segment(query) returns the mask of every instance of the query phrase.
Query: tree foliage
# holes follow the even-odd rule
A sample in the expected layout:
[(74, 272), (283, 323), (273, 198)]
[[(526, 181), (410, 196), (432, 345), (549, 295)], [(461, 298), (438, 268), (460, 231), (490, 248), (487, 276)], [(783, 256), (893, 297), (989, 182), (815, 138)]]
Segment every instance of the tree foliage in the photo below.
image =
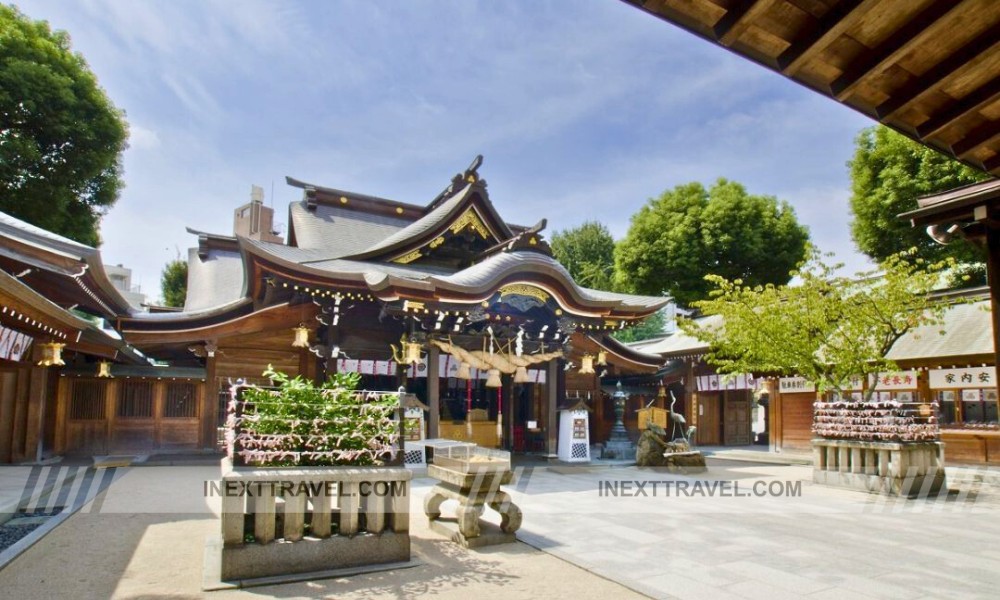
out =
[(620, 342), (627, 343), (649, 339), (663, 335), (666, 324), (665, 312), (661, 310), (648, 317), (639, 324), (616, 332), (611, 335)]
[(569, 272), (577, 283), (586, 287), (603, 290), (611, 290), (613, 285), (614, 252), (615, 242), (607, 228), (602, 223), (588, 221), (577, 227), (557, 232), (552, 235), (550, 243), (554, 256)]
[[(687, 320), (680, 322), (684, 330), (711, 345), (707, 360), (723, 373), (768, 373), (800, 376), (816, 384), (818, 390), (830, 390), (843, 394), (851, 378), (895, 370), (896, 366), (885, 357), (895, 342), (912, 329), (924, 325), (940, 325), (946, 305), (928, 301), (928, 293), (937, 286), (940, 271), (953, 265), (952, 258), (929, 265), (911, 251), (891, 256), (883, 262), (879, 272), (859, 273), (853, 278), (834, 275), (841, 265), (829, 266), (815, 253), (795, 274), (801, 282), (794, 285), (750, 286), (741, 281), (714, 276), (709, 278), (715, 287), (711, 299), (695, 304), (706, 315), (721, 315), (721, 325), (710, 326)], [(869, 399), (876, 386), (868, 387)]]
[(166, 264), (161, 273), (161, 292), (164, 305), (170, 307), (183, 307), (185, 303), (186, 299), (188, 268), (188, 263), (180, 259), (176, 259)]
[(654, 295), (668, 294), (683, 306), (707, 298), (710, 287), (704, 276), (712, 274), (731, 279), (741, 279), (750, 285), (781, 284), (789, 281), (789, 273), (805, 256), (808, 232), (797, 220), (791, 206), (770, 196), (750, 195), (740, 183), (720, 179), (707, 191), (700, 182), (680, 185), (649, 201), (632, 219), (628, 234), (615, 248), (615, 277), (622, 288), (638, 293)]
[(89, 245), (99, 245), (98, 227), (101, 216), (116, 202), (121, 186), (121, 155), (126, 146), (127, 128), (123, 114), (109, 100), (81, 55), (71, 52), (69, 35), (62, 31), (52, 31), (46, 22), (29, 19), (13, 7), (0, 4), (0, 209), (30, 223)]
[(933, 263), (950, 256), (960, 264), (982, 263), (986, 257), (979, 248), (964, 239), (957, 239), (946, 246), (933, 242), (922, 228), (914, 228), (907, 222), (898, 218), (899, 214), (915, 209), (917, 197), (955, 188), (986, 179), (986, 175), (914, 141), (884, 126), (877, 126), (861, 131), (856, 140), (854, 158), (849, 162), (852, 184), (851, 208), (853, 216), (852, 236), (859, 249), (877, 262), (915, 246), (917, 256)]

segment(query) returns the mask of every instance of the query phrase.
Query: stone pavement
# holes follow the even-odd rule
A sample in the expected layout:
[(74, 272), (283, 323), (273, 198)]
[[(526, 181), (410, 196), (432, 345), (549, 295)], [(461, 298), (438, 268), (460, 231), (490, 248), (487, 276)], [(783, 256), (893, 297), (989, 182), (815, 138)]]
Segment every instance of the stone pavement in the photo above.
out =
[[(522, 467), (511, 493), (526, 515), (519, 537), (535, 548), (521, 543), (467, 551), (428, 531), (420, 506), (431, 480), (415, 479), (412, 494), (414, 556), (421, 564), (410, 569), (286, 585), (209, 593), (209, 598), (236, 596), (371, 598), (407, 598), (426, 595), (447, 598), (630, 598), (641, 594), (663, 598), (995, 598), (1000, 579), (1000, 496), (995, 470), (972, 469), (962, 472), (963, 492), (932, 501), (893, 499), (811, 485), (808, 467), (711, 460), (709, 473), (688, 477), (632, 467)], [(126, 467), (109, 489), (0, 572), (0, 589), (10, 598), (200, 597), (205, 539), (218, 532), (218, 499), (204, 497), (204, 481), (218, 477), (218, 467)], [(772, 481), (776, 492), (801, 482), (799, 497), (754, 497), (754, 489), (766, 491)]]

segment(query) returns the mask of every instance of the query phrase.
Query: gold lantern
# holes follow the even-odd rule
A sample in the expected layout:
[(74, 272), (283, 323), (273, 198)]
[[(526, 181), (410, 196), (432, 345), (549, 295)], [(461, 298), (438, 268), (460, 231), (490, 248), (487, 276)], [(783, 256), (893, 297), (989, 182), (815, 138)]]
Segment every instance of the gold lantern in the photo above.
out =
[(666, 391), (665, 387), (661, 384), (659, 387), (657, 397), (661, 399), (665, 399), (666, 397)]
[(42, 366), (64, 366), (65, 364), (61, 356), (61, 353), (66, 344), (50, 342), (39, 345), (41, 346), (42, 358), (37, 365)]
[(467, 380), (472, 378), (471, 371), (471, 367), (469, 363), (462, 361), (455, 375), (456, 378), (461, 379)]
[(607, 352), (603, 350), (598, 352), (597, 359), (597, 364), (603, 366), (607, 365)]
[(594, 365), (594, 356), (587, 354), (582, 357), (581, 362), (581, 367), (579, 371), (580, 374), (595, 374)]
[(407, 364), (415, 364), (420, 362), (421, 344), (414, 342), (407, 342), (404, 344), (405, 348), (405, 353), (404, 362)]
[(524, 366), (518, 366), (515, 372), (513, 380), (516, 383), (527, 383), (531, 381)]
[(493, 368), (487, 371), (488, 377), (486, 383), (485, 382), (486, 387), (494, 388), (498, 388), (502, 386), (499, 369)]
[(291, 345), (296, 348), (309, 348), (309, 336), (310, 330), (303, 324), (300, 325), (292, 330), (295, 332), (295, 338)]
[(111, 363), (108, 361), (101, 361), (98, 363), (98, 367), (97, 378), (112, 378), (111, 369)]

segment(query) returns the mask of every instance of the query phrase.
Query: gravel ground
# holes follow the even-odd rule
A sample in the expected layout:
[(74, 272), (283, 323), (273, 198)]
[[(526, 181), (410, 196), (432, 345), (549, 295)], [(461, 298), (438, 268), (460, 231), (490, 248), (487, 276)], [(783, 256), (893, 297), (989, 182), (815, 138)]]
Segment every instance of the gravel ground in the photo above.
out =
[(58, 513), (56, 512), (47, 512), (45, 513), (19, 514), (10, 522), (0, 525), (0, 552), (2, 552), (15, 543), (39, 527), (42, 523), (24, 524), (14, 524), (19, 518), (28, 517), (50, 517)]

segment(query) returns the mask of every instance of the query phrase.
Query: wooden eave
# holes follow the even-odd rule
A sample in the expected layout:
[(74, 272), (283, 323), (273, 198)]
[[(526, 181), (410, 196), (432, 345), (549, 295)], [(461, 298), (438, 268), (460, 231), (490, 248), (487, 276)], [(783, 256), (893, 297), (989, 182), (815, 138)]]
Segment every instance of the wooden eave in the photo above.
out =
[(284, 303), (255, 310), (251, 303), (242, 303), (227, 313), (221, 313), (208, 318), (191, 319), (185, 318), (166, 320), (159, 319), (155, 320), (134, 319), (126, 320), (121, 323), (122, 334), (129, 343), (142, 349), (180, 343), (188, 343), (209, 340), (217, 340), (233, 336), (286, 327), (290, 329), (302, 322), (312, 322), (319, 310), (313, 303), (304, 303), (294, 306)]
[(621, 0), (626, 3), (673, 24), (843, 104), (926, 145), (991, 174), (1000, 176), (1000, 12), (994, 0)]
[(291, 186), (302, 189), (307, 208), (320, 204), (345, 208), (354, 211), (406, 219), (414, 221), (425, 215), (425, 207), (379, 197), (308, 183), (286, 175), (286, 183)]
[(585, 299), (581, 297), (574, 284), (566, 281), (562, 273), (554, 269), (531, 265), (527, 268), (509, 269), (475, 287), (461, 286), (432, 276), (422, 280), (410, 279), (389, 275), (374, 283), (368, 280), (364, 273), (334, 273), (307, 265), (291, 262), (269, 254), (255, 246), (244, 244), (243, 248), (253, 277), (250, 290), (253, 298), (259, 298), (263, 293), (264, 280), (269, 277), (297, 282), (302, 287), (348, 290), (366, 292), (383, 301), (412, 300), (445, 304), (475, 304), (490, 298), (503, 286), (515, 283), (525, 283), (539, 287), (550, 293), (562, 308), (579, 316), (601, 319), (634, 320), (645, 318), (660, 309), (662, 305), (636, 309), (622, 309), (618, 300)]
[(975, 220), (974, 214), (976, 207), (985, 206), (990, 214), (1000, 205), (1000, 179), (970, 185), (918, 199), (919, 208), (899, 215), (899, 218), (909, 220), (913, 226), (919, 226), (943, 223), (967, 223)]

